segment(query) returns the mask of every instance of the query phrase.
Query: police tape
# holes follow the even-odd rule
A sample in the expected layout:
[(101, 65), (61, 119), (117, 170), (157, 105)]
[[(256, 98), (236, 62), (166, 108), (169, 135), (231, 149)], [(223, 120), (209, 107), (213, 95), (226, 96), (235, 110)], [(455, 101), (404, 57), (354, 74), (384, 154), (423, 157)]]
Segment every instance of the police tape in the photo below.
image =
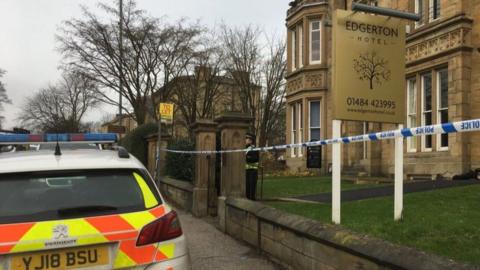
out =
[(186, 154), (212, 154), (237, 153), (251, 151), (261, 151), (261, 152), (282, 150), (287, 149), (296, 148), (311, 147), (325, 145), (335, 144), (339, 143), (346, 144), (358, 142), (384, 140), (398, 138), (405, 138), (417, 136), (422, 136), (439, 134), (469, 132), (480, 130), (480, 119), (473, 119), (475, 120), (470, 120), (447, 123), (425, 126), (410, 128), (406, 128), (388, 131), (353, 136), (314, 141), (301, 143), (280, 145), (252, 148), (227, 150), (211, 151), (187, 151), (167, 149), (160, 149), (160, 151), (173, 153)]

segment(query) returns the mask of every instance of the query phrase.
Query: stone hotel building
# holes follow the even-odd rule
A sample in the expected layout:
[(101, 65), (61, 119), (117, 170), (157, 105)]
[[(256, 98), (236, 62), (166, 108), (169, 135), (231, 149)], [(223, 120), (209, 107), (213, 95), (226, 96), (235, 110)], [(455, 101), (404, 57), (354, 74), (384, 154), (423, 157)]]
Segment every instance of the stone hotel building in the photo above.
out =
[[(380, 0), (360, 2), (420, 14), (422, 18), (419, 22), (407, 22), (406, 52), (393, 52), (405, 54), (406, 66), (404, 94), (406, 98), (405, 111), (405, 126), (409, 127), (480, 118), (480, 0)], [(287, 142), (292, 143), (332, 137), (332, 90), (331, 85), (332, 67), (332, 31), (331, 24), (332, 12), (336, 9), (351, 9), (351, 0), (297, 0), (290, 3), (290, 7), (287, 12), (286, 23), (288, 29), (287, 120)], [(404, 145), (404, 169), (407, 179), (423, 178), (430, 179), (449, 178), (455, 175), (480, 167), (480, 133), (470, 133), (427, 136), (407, 139)], [(393, 140), (376, 142), (354, 143), (342, 146), (342, 169), (344, 173), (378, 176), (388, 176), (393, 174), (394, 146)], [(383, 123), (343, 121), (342, 128), (342, 135), (353, 135), (395, 129), (396, 125)], [(305, 170), (305, 150), (290, 149), (287, 155), (287, 165), (291, 171)], [(326, 146), (322, 153), (322, 174), (328, 174), (331, 163), (331, 146)]]

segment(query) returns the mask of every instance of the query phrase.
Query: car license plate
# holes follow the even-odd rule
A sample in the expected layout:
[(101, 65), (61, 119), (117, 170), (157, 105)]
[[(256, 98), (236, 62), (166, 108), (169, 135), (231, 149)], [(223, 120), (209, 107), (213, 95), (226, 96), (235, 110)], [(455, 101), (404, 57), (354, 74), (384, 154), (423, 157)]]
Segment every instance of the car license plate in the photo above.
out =
[(97, 267), (107, 265), (110, 263), (109, 248), (108, 246), (90, 246), (88, 247), (83, 247), (49, 251), (15, 255), (11, 258), (10, 265), (12, 270), (39, 270), (72, 269), (90, 267)]

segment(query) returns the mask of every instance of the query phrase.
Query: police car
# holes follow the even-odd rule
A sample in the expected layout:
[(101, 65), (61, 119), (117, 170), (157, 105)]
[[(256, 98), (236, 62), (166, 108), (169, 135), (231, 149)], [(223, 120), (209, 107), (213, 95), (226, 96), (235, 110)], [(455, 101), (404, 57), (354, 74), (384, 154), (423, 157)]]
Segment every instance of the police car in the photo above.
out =
[[(62, 150), (60, 145), (55, 151), (48, 150), (7, 153), (0, 153), (0, 270), (111, 269), (190, 269), (189, 258), (185, 239), (176, 212), (164, 202), (151, 177), (143, 165), (123, 148), (112, 150), (85, 149), (75, 150)], [(57, 140), (75, 143), (104, 143), (116, 141), (116, 134), (62, 134), (61, 136), (16, 134), (18, 135), (0, 135), (0, 144), (40, 144)]]

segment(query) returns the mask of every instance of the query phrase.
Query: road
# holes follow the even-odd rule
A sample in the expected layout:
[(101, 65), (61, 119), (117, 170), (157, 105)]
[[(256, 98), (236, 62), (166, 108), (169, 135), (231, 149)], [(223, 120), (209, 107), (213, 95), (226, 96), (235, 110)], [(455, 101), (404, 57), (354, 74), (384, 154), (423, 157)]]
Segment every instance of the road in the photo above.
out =
[(199, 219), (194, 217), (190, 214), (183, 211), (178, 211), (180, 218), (182, 228), (186, 236), (191, 258), (193, 270), (229, 269), (240, 270), (246, 270), (257, 269), (268, 270), (281, 269), (265, 258), (261, 256), (253, 249), (245, 244), (238, 241), (223, 233), (216, 228), (210, 220), (206, 219)]

